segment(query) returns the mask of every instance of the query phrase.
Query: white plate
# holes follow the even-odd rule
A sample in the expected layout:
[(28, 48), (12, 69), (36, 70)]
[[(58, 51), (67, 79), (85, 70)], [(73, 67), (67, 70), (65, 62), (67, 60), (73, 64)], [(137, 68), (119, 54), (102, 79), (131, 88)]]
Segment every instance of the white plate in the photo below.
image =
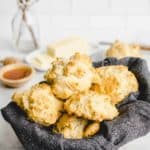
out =
[(46, 48), (40, 48), (42, 49), (37, 49), (37, 50), (30, 53), (25, 57), (25, 62), (29, 64), (33, 67), (38, 71), (42, 71), (41, 72), (48, 70), (49, 67), (44, 68), (38, 67), (38, 66), (33, 64), (32, 61), (34, 57), (44, 52), (46, 52)]

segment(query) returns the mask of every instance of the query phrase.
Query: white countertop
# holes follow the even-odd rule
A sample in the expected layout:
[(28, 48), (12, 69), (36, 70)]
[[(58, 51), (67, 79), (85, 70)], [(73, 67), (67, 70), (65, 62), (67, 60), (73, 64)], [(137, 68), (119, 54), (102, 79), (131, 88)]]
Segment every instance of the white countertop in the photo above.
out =
[[(21, 150), (23, 149), (22, 146), (18, 140), (12, 129), (8, 123), (4, 121), (0, 113), (0, 150)], [(120, 150), (149, 150), (150, 142), (150, 134), (147, 135), (147, 136), (140, 138), (122, 147)], [(18, 90), (19, 89), (15, 89), (4, 87), (1, 83), (0, 85), (0, 108), (1, 108), (7, 105), (11, 100), (11, 96), (14, 91)], [(8, 56), (14, 54), (12, 55), (22, 57), (25, 55), (17, 52), (18, 51), (8, 50), (11, 49), (7, 47), (5, 50), (0, 50), (0, 57), (4, 56)], [(32, 84), (37, 83), (37, 82), (42, 80), (42, 73), (37, 73), (34, 78), (30, 81), (23, 87), (20, 89), (24, 89), (31, 86)], [(149, 69), (150, 67), (150, 52), (144, 52), (146, 60), (148, 61)]]

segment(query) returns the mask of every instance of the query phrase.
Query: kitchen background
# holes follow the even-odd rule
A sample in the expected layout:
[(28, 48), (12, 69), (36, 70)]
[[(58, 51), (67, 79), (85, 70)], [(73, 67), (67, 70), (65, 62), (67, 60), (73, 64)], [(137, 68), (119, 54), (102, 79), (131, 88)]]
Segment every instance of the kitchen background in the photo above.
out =
[[(150, 22), (150, 0), (39, 0), (39, 2), (34, 5), (34, 9), (37, 14), (39, 21), (42, 46), (47, 43), (59, 38), (64, 37), (71, 35), (80, 35), (87, 39), (91, 41), (110, 40), (121, 39), (125, 41), (130, 41), (141, 42), (145, 44), (149, 44)], [(1, 4), (0, 5), (0, 47), (5, 49), (10, 48), (11, 40), (11, 21), (17, 10), (16, 0), (0, 0)]]
[[(43, 46), (51, 42), (67, 36), (75, 35), (79, 35), (92, 42), (105, 41), (113, 41), (117, 39), (129, 42), (139, 42), (145, 44), (150, 44), (150, 0), (39, 0), (39, 2), (34, 5), (34, 9), (37, 14), (39, 20), (40, 30), (40, 34), (41, 42)], [(12, 46), (11, 22), (17, 10), (16, 0), (0, 0), (0, 58), (7, 54), (7, 50), (15, 50)], [(12, 150), (21, 149), (22, 147), (9, 125), (4, 122), (0, 124), (0, 150)], [(143, 138), (136, 140), (136, 145), (139, 149), (143, 149), (143, 145), (149, 145), (150, 134), (147, 138)], [(1, 98), (1, 105), (2, 107), (7, 101), (2, 101), (11, 96), (6, 94), (6, 90), (2, 91), (2, 87), (0, 90)], [(127, 150), (135, 148), (135, 143), (130, 143), (129, 146), (125, 147), (121, 150)], [(145, 147), (148, 148), (143, 150), (149, 150), (148, 146)], [(36, 79), (33, 79), (33, 82), (36, 82)], [(6, 140), (7, 144), (3, 144)], [(5, 54), (3, 52), (6, 50)], [(11, 90), (8, 92), (11, 93)]]

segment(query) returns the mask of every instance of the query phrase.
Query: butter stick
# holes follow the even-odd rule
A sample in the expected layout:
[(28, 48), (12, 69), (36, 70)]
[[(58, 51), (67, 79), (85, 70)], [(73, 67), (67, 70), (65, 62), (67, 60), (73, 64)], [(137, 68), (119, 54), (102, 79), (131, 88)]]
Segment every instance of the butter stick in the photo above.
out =
[(49, 45), (47, 48), (47, 53), (53, 57), (60, 57), (67, 58), (71, 56), (76, 52), (85, 53), (83, 54), (88, 54), (89, 49), (89, 45), (87, 41), (79, 37), (70, 37), (72, 38), (67, 38), (63, 40), (57, 42)]

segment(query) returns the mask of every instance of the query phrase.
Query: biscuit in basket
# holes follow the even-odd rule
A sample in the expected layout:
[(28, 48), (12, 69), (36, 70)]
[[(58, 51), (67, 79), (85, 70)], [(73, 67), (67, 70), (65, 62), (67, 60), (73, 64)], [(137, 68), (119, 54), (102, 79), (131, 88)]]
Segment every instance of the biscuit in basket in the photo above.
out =
[(59, 120), (56, 124), (56, 128), (53, 130), (56, 132), (63, 134), (63, 135), (65, 138), (74, 139), (79, 139), (83, 138), (84, 133), (84, 129), (88, 123), (88, 121), (86, 119), (78, 118), (75, 116), (70, 115), (66, 114), (64, 114)]
[(93, 85), (92, 88), (92, 90), (96, 91), (101, 94), (105, 94), (110, 96), (113, 103), (116, 104), (120, 102), (121, 101), (132, 92), (137, 92), (138, 90), (138, 82), (135, 76), (132, 72), (128, 70), (128, 67), (122, 65), (118, 65), (116, 66), (107, 66), (98, 68), (97, 71), (99, 75), (100, 79), (98, 83)]
[(111, 99), (110, 97), (106, 95), (102, 95), (92, 91), (87, 91), (89, 92), (82, 93), (78, 93), (73, 95), (70, 99), (66, 101), (64, 105), (64, 109), (70, 114), (73, 114), (79, 117), (83, 117), (83, 118), (91, 120), (100, 122), (104, 120), (111, 120), (115, 118), (118, 114), (117, 108), (111, 103)]
[(44, 83), (40, 84), (37, 84), (31, 88), (31, 90), (27, 92), (19, 93), (15, 93), (12, 98), (14, 102), (16, 102), (19, 107), (25, 111), (30, 120), (45, 126), (48, 126), (55, 123), (61, 114), (61, 112), (59, 112), (63, 110), (63, 102), (62, 102), (56, 98), (54, 96), (49, 85), (48, 85)]
[(99, 76), (98, 75), (92, 65), (92, 62), (89, 56), (77, 53), (70, 58), (70, 59), (63, 63), (61, 59), (61, 62), (60, 59), (57, 59), (55, 63), (53, 63), (52, 67), (45, 75), (45, 79), (51, 84), (53, 93), (55, 94), (55, 96), (61, 99), (65, 100), (69, 98), (72, 95), (77, 92), (81, 92), (89, 90), (89, 87), (90, 89), (92, 83), (98, 81)]

